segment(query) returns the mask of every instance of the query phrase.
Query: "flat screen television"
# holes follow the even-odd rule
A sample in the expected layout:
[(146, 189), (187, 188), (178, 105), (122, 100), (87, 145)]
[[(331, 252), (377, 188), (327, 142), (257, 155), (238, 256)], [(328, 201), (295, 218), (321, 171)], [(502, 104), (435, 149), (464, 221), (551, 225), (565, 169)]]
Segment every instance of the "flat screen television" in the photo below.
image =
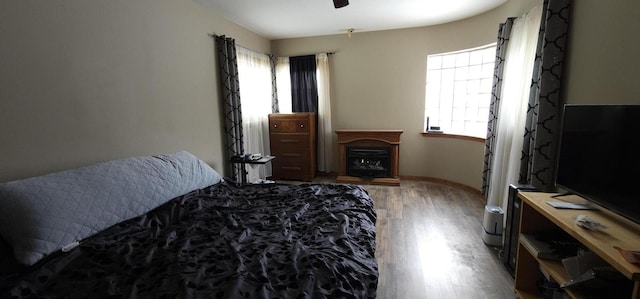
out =
[(556, 186), (586, 199), (640, 224), (640, 105), (564, 105), (558, 160), (556, 171)]

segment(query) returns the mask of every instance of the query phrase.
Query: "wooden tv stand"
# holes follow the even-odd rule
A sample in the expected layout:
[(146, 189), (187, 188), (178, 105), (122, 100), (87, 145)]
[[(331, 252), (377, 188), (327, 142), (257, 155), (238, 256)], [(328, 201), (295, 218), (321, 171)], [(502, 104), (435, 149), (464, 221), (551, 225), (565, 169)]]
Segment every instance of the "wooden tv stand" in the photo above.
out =
[[(625, 249), (640, 250), (640, 226), (620, 216), (603, 209), (595, 210), (579, 210), (557, 209), (548, 205), (546, 201), (565, 201), (577, 203), (583, 203), (587, 201), (578, 196), (572, 195), (556, 199), (550, 197), (556, 193), (527, 192), (521, 192), (517, 195), (522, 199), (520, 232), (529, 234), (556, 229), (560, 229), (565, 231), (608, 263), (633, 282), (632, 298), (640, 299), (640, 266), (629, 263), (625, 260), (614, 246), (618, 246)], [(537, 259), (526, 243), (520, 240), (518, 246), (515, 279), (515, 292), (521, 298), (543, 298), (537, 287), (537, 283), (543, 276), (538, 267), (542, 267), (559, 283), (568, 281), (569, 277), (561, 262)], [(607, 227), (601, 231), (593, 231), (582, 228), (575, 224), (575, 220), (578, 215), (585, 215)], [(566, 289), (571, 298), (588, 298), (589, 294), (576, 290)]]

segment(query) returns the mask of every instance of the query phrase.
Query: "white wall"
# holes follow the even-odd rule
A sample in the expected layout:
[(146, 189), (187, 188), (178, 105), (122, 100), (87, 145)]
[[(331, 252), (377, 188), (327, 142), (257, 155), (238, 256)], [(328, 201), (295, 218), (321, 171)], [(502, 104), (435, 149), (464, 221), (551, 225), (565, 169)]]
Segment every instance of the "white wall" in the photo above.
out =
[(224, 166), (217, 66), (213, 40), (208, 33), (226, 34), (236, 39), (238, 43), (263, 52), (270, 52), (270, 41), (234, 24), (194, 1), (152, 0), (127, 1), (74, 0), (42, 1), (0, 1), (0, 182), (66, 169), (112, 159), (187, 150), (221, 170)]
[(568, 57), (565, 69), (565, 97), (568, 103), (585, 103), (640, 104), (640, 60), (638, 56), (640, 52), (640, 19), (637, 15), (640, 11), (640, 1), (632, 0), (604, 1), (590, 0), (574, 1), (569, 37)]

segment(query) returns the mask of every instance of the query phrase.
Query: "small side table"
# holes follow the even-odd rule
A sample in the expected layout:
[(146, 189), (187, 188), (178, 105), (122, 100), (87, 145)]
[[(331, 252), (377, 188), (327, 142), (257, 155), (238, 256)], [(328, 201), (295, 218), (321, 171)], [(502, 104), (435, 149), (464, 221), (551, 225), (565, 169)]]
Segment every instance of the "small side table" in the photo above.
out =
[(235, 156), (231, 158), (231, 163), (234, 164), (240, 164), (241, 168), (242, 177), (241, 178), (241, 186), (245, 186), (247, 183), (247, 179), (246, 164), (265, 164), (276, 158), (275, 156), (264, 156), (259, 159), (253, 160), (246, 158), (243, 156)]

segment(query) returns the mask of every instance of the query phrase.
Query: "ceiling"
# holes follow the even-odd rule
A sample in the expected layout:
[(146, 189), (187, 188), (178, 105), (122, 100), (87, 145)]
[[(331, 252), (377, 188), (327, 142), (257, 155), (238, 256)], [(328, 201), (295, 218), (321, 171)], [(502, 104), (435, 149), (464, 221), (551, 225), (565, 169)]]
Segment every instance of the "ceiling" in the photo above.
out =
[(346, 34), (349, 29), (353, 29), (354, 33), (373, 31), (428, 26), (446, 23), (463, 19), (486, 12), (506, 2), (508, 0), (350, 0), (350, 5), (335, 10), (332, 0), (193, 0), (218, 12), (230, 20), (268, 39), (279, 39), (338, 34)]

